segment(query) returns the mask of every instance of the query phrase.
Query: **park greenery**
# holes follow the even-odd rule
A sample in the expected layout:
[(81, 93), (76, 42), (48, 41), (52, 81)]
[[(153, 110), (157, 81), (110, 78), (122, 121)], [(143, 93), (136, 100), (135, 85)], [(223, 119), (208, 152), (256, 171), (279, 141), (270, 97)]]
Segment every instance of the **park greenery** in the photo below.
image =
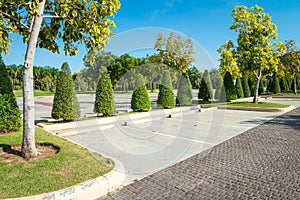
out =
[[(131, 107), (134, 112), (146, 112), (151, 110), (151, 104), (148, 92), (158, 92), (157, 104), (167, 110), (176, 106), (185, 106), (194, 104), (192, 89), (198, 90), (198, 103), (204, 105), (208, 103), (217, 105), (221, 103), (234, 106), (262, 107), (279, 108), (288, 106), (258, 101), (258, 95), (296, 96), (300, 87), (300, 52), (293, 39), (283, 43), (277, 40), (277, 28), (267, 13), (259, 6), (248, 8), (244, 6), (237, 6), (232, 10), (233, 22), (230, 29), (238, 33), (236, 41), (227, 41), (217, 50), (220, 54), (220, 65), (218, 69), (200, 71), (198, 66), (193, 66), (195, 60), (193, 42), (191, 38), (186, 38), (173, 32), (168, 35), (159, 34), (153, 46), (157, 53), (140, 58), (125, 54), (118, 56), (102, 50), (113, 33), (115, 25), (111, 18), (120, 6), (119, 0), (114, 0), (103, 3), (96, 1), (70, 1), (66, 3), (57, 0), (51, 1), (15, 1), (10, 0), (5, 3), (0, 2), (0, 53), (8, 54), (8, 48), (11, 42), (10, 32), (16, 33), (22, 36), (27, 45), (24, 65), (12, 65), (6, 66), (0, 57), (0, 133), (0, 137), (4, 145), (0, 146), (0, 150), (10, 145), (22, 145), (21, 154), (25, 159), (37, 157), (36, 143), (53, 144), (59, 148), (59, 153), (48, 158), (29, 162), (5, 163), (0, 160), (0, 166), (4, 173), (0, 174), (1, 185), (0, 192), (4, 198), (31, 195), (57, 190), (97, 177), (111, 170), (111, 161), (101, 158), (103, 162), (99, 162), (86, 150), (34, 127), (34, 96), (54, 95), (51, 117), (66, 122), (80, 118), (80, 106), (76, 96), (76, 92), (95, 94), (94, 111), (99, 116), (111, 116), (117, 113), (114, 98), (114, 91), (132, 92)], [(47, 49), (58, 54), (60, 50), (57, 39), (63, 40), (65, 54), (76, 55), (80, 44), (85, 44), (88, 51), (83, 60), (84, 68), (77, 72), (72, 73), (68, 63), (63, 63), (60, 70), (50, 66), (33, 66), (36, 47)], [(20, 112), (15, 97), (24, 97), (23, 117), (23, 132), (19, 131), (22, 125)], [(229, 102), (233, 100), (253, 97), (253, 103), (245, 102)], [(26, 173), (21, 169), (26, 168)], [(178, 94), (174, 95), (176, 89)]]
[[(66, 188), (100, 176), (112, 170), (113, 166), (113, 162), (109, 159), (104, 158), (97, 154), (91, 153), (86, 149), (75, 144), (46, 132), (40, 128), (36, 128), (36, 139), (37, 143), (47, 145), (51, 144), (60, 149), (57, 154), (41, 159), (28, 162), (4, 162), (0, 156), (0, 166), (1, 170), (0, 177), (0, 193), (1, 198), (15, 198), (46, 193)], [(0, 135), (1, 144), (0, 147), (0, 153), (4, 149), (20, 144), (22, 140), (22, 131), (18, 131), (8, 134)]]

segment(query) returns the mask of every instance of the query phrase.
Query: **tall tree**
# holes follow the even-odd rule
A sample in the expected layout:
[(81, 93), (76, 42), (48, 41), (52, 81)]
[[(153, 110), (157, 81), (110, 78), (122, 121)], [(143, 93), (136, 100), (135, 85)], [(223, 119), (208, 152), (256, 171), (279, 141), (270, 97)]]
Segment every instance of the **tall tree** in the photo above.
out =
[(162, 63), (163, 63), (181, 73), (185, 73), (191, 65), (194, 60), (194, 51), (193, 42), (191, 38), (184, 39), (182, 36), (178, 35), (173, 32), (171, 32), (167, 39), (163, 34), (158, 34), (157, 39), (155, 45), (156, 50), (158, 51), (158, 55)]
[(239, 98), (244, 98), (244, 94), (242, 84), (240, 78), (237, 78), (236, 81), (235, 87), (236, 89), (238, 99)]
[(195, 89), (199, 89), (201, 83), (202, 77), (202, 75), (200, 71), (194, 66), (190, 68), (189, 68), (187, 72), (189, 76), (190, 82), (191, 80), (192, 88)]
[(281, 70), (284, 71), (285, 75), (286, 75), (294, 79), (293, 84), (293, 90), (294, 94), (297, 94), (297, 75), (299, 75), (300, 73), (300, 50), (297, 49), (296, 45), (294, 40), (289, 40), (285, 43), (287, 50), (286, 54), (281, 57), (281, 61), (282, 65), (280, 66), (284, 69)]
[(276, 72), (279, 62), (279, 56), (285, 52), (285, 46), (281, 42), (275, 41), (278, 37), (277, 32), (277, 26), (271, 21), (271, 17), (267, 13), (263, 12), (262, 8), (256, 5), (256, 6), (249, 8), (245, 6), (237, 6), (233, 9), (232, 14), (234, 21), (230, 29), (238, 32), (237, 45), (236, 47), (230, 45), (230, 49), (232, 49), (234, 59), (238, 67), (237, 71), (243, 72), (247, 72), (252, 73), (255, 78), (255, 86), (253, 102), (256, 103), (258, 100), (258, 94), (260, 79), (264, 73), (272, 72)]
[(231, 72), (226, 72), (224, 78), (224, 84), (226, 96), (226, 101), (230, 102), (228, 101), (232, 100), (236, 100), (237, 98), (236, 88), (235, 88), (232, 76), (230, 73)]
[(88, 50), (91, 52), (96, 49), (103, 48), (104, 45), (112, 35), (112, 29), (115, 25), (111, 18), (120, 6), (119, 0), (103, 1), (98, 1), (94, 0), (88, 1), (69, 1), (51, 0), (27, 1), (23, 0), (19, 1), (7, 0), (0, 2), (0, 18), (2, 19), (0, 23), (0, 52), (8, 53), (8, 48), (11, 42), (10, 33), (12, 32), (20, 34), (27, 43), (27, 49), (25, 55), (23, 78), (23, 129), (22, 154), (25, 158), (29, 158), (37, 156), (37, 151), (35, 145), (34, 108), (33, 77), (33, 65), (36, 49), (36, 47), (44, 48), (56, 53), (60, 52), (57, 38), (62, 40), (64, 44), (64, 50), (66, 54), (71, 55), (77, 54), (79, 44), (84, 43)]

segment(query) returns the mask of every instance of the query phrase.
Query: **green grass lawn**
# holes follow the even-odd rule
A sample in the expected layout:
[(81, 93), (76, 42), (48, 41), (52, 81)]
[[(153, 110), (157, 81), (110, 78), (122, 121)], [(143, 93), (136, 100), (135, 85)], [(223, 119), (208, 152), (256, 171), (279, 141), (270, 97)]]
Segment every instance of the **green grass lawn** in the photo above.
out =
[(275, 96), (284, 97), (300, 97), (300, 94), (288, 93), (280, 93), (276, 94), (269, 95), (267, 96), (272, 96), (277, 97)]
[(285, 108), (291, 106), (289, 105), (276, 103), (268, 102), (260, 102), (256, 103), (246, 102), (229, 102), (231, 103), (227, 103), (227, 105), (232, 106), (236, 106), (253, 107), (270, 108)]
[[(2, 161), (0, 156), (0, 199), (5, 198), (12, 198), (40, 194), (58, 190), (95, 178), (109, 172), (113, 167), (113, 163), (110, 159), (106, 159), (98, 155), (94, 154), (94, 155), (87, 150), (66, 140), (45, 132), (45, 131), (36, 127), (36, 141), (40, 143), (50, 143), (59, 147), (59, 153), (49, 157), (34, 161), (20, 162), (6, 162)], [(21, 130), (15, 133), (0, 135), (0, 152), (5, 146), (9, 145), (20, 144), (22, 139), (22, 135)]]
[[(54, 93), (53, 92), (49, 92), (38, 90), (34, 90), (34, 96), (54, 96)], [(17, 98), (19, 97), (23, 97), (23, 95), (22, 90), (14, 90), (14, 93)]]

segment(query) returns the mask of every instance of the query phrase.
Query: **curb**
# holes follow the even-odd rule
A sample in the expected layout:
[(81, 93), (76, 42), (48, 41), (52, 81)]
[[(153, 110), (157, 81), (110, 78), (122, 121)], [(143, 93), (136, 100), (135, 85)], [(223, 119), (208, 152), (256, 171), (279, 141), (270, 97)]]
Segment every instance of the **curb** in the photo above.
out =
[(125, 177), (124, 173), (119, 172), (113, 169), (113, 170), (105, 175), (102, 176), (95, 179), (84, 182), (77, 185), (60, 190), (48, 193), (41, 194), (39, 195), (16, 198), (3, 199), (6, 200), (42, 200), (47, 199), (64, 200), (69, 199), (67, 200), (84, 199), (95, 199), (105, 195), (110, 192), (120, 188), (122, 187), (122, 184)]
[(236, 106), (225, 106), (227, 105), (223, 106), (221, 105), (216, 107), (219, 109), (220, 109), (237, 110), (251, 111), (266, 112), (286, 112), (290, 111), (294, 109), (294, 106), (290, 106), (286, 108), (268, 108), (252, 107)]
[(38, 126), (46, 130), (46, 131), (53, 132), (60, 130), (69, 130), (67, 129), (71, 130), (60, 136), (67, 136), (74, 135), (78, 134), (76, 130), (78, 127), (85, 128), (96, 126), (100, 129), (102, 130), (106, 130), (112, 128), (114, 123), (125, 120), (129, 120), (136, 124), (139, 123), (144, 123), (152, 120), (152, 117), (157, 116), (163, 116), (167, 117), (171, 115), (174, 116), (172, 117), (177, 116), (186, 111), (195, 110), (193, 111), (200, 110), (200, 105), (195, 105), (197, 106), (177, 107), (179, 108), (168, 109), (164, 109), (147, 112), (123, 115), (97, 119), (82, 121), (62, 123), (60, 124), (46, 125), (42, 123), (38, 123), (37, 126)]

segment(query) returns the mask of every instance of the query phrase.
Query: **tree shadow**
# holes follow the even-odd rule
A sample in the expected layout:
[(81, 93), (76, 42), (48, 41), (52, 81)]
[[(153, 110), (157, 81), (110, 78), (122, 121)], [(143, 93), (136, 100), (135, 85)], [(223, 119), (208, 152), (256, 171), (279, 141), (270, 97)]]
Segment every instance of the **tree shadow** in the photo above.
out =
[(21, 151), (13, 149), (12, 149), (11, 145), (4, 144), (0, 144), (0, 147), (2, 147), (3, 151), (4, 152), (8, 154), (13, 154), (21, 157), (22, 155)]

